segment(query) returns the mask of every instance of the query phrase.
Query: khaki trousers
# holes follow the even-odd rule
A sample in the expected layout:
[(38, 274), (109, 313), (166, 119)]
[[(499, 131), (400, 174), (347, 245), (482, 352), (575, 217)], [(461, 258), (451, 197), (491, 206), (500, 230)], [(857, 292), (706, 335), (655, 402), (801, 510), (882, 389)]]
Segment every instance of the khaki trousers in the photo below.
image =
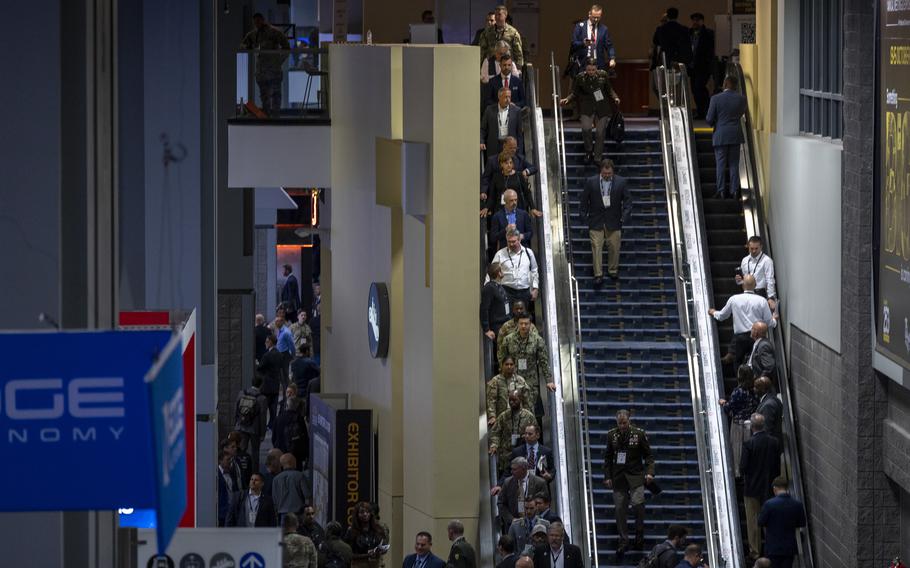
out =
[(744, 499), (745, 504), (747, 527), (747, 531), (750, 553), (756, 556), (760, 556), (762, 551), (762, 536), (760, 527), (758, 525), (758, 518), (761, 508), (761, 503), (759, 499), (746, 496)]
[[(603, 157), (604, 140), (608, 117), (598, 117), (582, 114), (580, 117), (584, 147), (586, 152), (593, 152), (595, 161), (599, 164)], [(592, 151), (592, 129), (595, 133)]]
[(593, 269), (595, 278), (603, 276), (602, 263), (603, 245), (606, 240), (608, 250), (608, 261), (607, 266), (608, 274), (612, 276), (618, 275), (619, 258), (621, 237), (621, 230), (611, 230), (603, 229), (601, 230), (589, 230), (589, 235), (591, 243), (593, 259)]

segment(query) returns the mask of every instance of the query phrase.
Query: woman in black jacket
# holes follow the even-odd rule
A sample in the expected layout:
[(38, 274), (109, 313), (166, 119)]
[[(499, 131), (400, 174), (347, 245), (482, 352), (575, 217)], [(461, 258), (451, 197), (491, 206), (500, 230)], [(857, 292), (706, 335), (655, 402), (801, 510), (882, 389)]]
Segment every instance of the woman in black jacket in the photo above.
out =
[(480, 321), (484, 334), (491, 340), (495, 341), (501, 326), (510, 318), (509, 313), (508, 295), (500, 283), (503, 276), (501, 266), (497, 261), (489, 265), (488, 270), (489, 281), (483, 286), (481, 294)]
[(502, 207), (503, 195), (507, 189), (514, 189), (518, 195), (518, 208), (528, 211), (534, 218), (542, 215), (536, 208), (528, 180), (520, 173), (515, 171), (512, 156), (507, 154), (499, 154), (500, 171), (494, 173), (483, 216), (493, 215)]

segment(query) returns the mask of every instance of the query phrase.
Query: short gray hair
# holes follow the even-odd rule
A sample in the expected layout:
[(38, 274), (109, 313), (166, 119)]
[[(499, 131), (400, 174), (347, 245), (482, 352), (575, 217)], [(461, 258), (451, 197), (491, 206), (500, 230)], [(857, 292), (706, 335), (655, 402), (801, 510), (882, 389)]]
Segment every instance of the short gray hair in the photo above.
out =
[(507, 238), (512, 237), (516, 237), (521, 238), (521, 233), (513, 226), (515, 225), (510, 225), (511, 229), (507, 229), (506, 236)]
[(529, 466), (527, 459), (524, 457), (519, 456), (511, 460), (511, 466), (516, 467), (522, 467), (527, 469)]
[(456, 519), (449, 522), (447, 526), (447, 529), (458, 535), (464, 534), (464, 525), (461, 521)]

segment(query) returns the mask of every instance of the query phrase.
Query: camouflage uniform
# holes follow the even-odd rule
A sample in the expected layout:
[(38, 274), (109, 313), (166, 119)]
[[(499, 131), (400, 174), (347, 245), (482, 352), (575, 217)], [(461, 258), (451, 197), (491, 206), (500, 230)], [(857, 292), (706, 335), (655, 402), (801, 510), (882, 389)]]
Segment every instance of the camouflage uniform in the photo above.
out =
[(490, 431), (489, 440), (490, 447), (496, 446), (497, 450), (499, 471), (503, 471), (508, 465), (508, 461), (514, 445), (513, 441), (519, 441), (527, 426), (532, 425), (539, 425), (536, 418), (532, 412), (521, 407), (515, 414), (510, 408), (497, 416), (496, 422)]
[[(282, 93), (281, 85), (283, 77), (282, 67), (289, 54), (277, 53), (257, 53), (255, 79), (259, 88), (262, 108), (269, 116), (277, 116), (280, 110)], [(241, 48), (249, 50), (257, 49), (266, 50), (290, 50), (290, 43), (284, 33), (267, 23), (262, 29), (254, 28), (242, 39)]]
[[(514, 318), (505, 322), (500, 328), (497, 337), (497, 351), (501, 348), (504, 339), (508, 335), (518, 330), (518, 320)], [(540, 335), (535, 325), (532, 325), (530, 333), (533, 335)]]
[(284, 536), (284, 566), (291, 568), (317, 568), (317, 552), (312, 540), (307, 537), (294, 533)]
[(521, 36), (517, 29), (507, 23), (501, 29), (494, 25), (486, 28), (481, 35), (479, 42), (480, 52), (484, 60), (495, 55), (496, 46), (499, 41), (505, 41), (509, 46), (512, 59), (519, 70), (523, 65), (524, 61), (522, 47)]
[(525, 379), (516, 373), (510, 379), (501, 374), (495, 376), (486, 384), (486, 392), (487, 416), (488, 420), (496, 417), (503, 412), (509, 409), (508, 400), (508, 396), (510, 392), (517, 391), (520, 393), (522, 407), (533, 412), (533, 408), (531, 405), (530, 390)]
[(293, 337), (295, 346), (298, 352), (302, 345), (311, 345), (312, 339), (312, 331), (307, 323), (299, 324), (301, 323), (293, 323), (290, 327)]
[(507, 355), (515, 358), (516, 370), (527, 382), (531, 394), (530, 401), (533, 413), (538, 414), (537, 403), (540, 398), (540, 379), (544, 379), (548, 383), (551, 376), (547, 349), (543, 339), (540, 335), (529, 331), (528, 338), (522, 338), (517, 330), (505, 338), (498, 352), (498, 360), (500, 364)]

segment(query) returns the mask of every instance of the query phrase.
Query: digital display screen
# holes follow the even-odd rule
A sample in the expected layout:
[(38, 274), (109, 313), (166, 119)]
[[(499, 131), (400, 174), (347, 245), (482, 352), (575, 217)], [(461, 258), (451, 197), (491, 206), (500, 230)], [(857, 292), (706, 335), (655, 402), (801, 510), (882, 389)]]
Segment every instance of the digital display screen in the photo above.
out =
[(878, 165), (875, 227), (877, 251), (876, 298), (876, 337), (878, 350), (910, 369), (910, 197), (908, 193), (910, 189), (910, 0), (879, 0), (878, 121)]

